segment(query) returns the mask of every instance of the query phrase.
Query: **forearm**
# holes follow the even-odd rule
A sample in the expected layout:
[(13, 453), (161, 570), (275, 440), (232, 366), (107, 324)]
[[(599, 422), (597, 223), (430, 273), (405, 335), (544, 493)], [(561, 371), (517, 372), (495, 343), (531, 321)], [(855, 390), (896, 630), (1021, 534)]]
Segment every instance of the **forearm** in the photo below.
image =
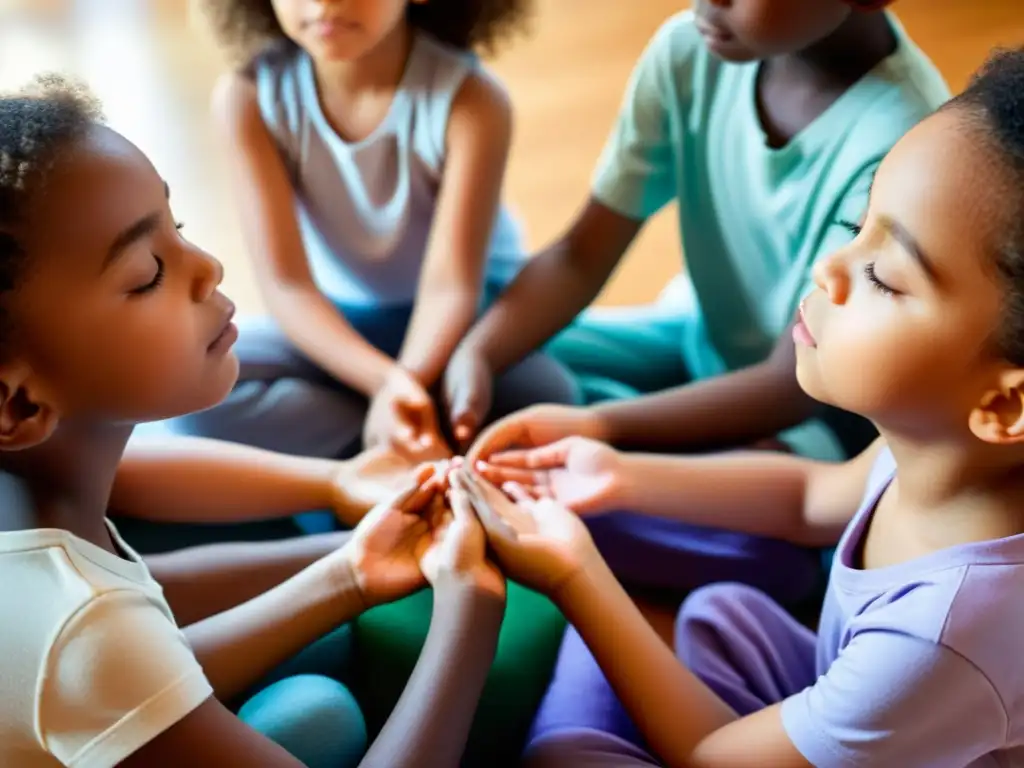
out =
[(497, 373), (515, 364), (566, 326), (595, 299), (609, 275), (588, 267), (581, 258), (573, 258), (571, 239), (558, 243), (530, 260), (511, 284), (470, 331), (464, 343), (471, 345), (479, 351), (491, 370)]
[(181, 627), (190, 625), (240, 605), (280, 585), (323, 557), (339, 549), (347, 543), (352, 533), (347, 531), (266, 542), (243, 542), (206, 545), (146, 557), (146, 562), (154, 578), (160, 583), (177, 622)]
[(801, 540), (811, 473), (822, 465), (813, 461), (789, 455), (750, 451), (700, 456), (672, 456), (645, 454), (622, 454), (622, 486), (617, 505), (634, 512), (678, 520), (693, 525), (726, 529), (753, 535), (792, 540)]
[(313, 286), (298, 287), (274, 286), (265, 292), (270, 311), (287, 336), (298, 349), (340, 382), (370, 397), (381, 387), (395, 362), (367, 341), (351, 326), (334, 305)]
[(227, 442), (195, 437), (172, 437), (160, 440), (136, 439), (130, 441), (119, 466), (111, 497), (111, 509), (124, 516), (167, 522), (226, 523), (286, 516), (299, 512), (330, 507), (334, 504), (334, 479), (341, 465), (334, 461), (292, 456)]
[(556, 598), (557, 604), (582, 637), (628, 714), (654, 752), (671, 768), (687, 766), (695, 747), (710, 734), (736, 719), (736, 713), (683, 665), (643, 616), (604, 563), (599, 561), (568, 583)]
[(184, 632), (219, 700), (226, 701), (243, 692), (277, 666), (317, 639), (357, 616), (364, 609), (354, 578), (341, 577), (338, 565), (318, 561), (273, 589), (235, 607), (186, 627)]
[(652, 450), (709, 450), (745, 446), (800, 423), (814, 414), (818, 405), (801, 390), (795, 378), (795, 370), (782, 368), (777, 364), (770, 361), (741, 370), (639, 398), (604, 403), (593, 408), (604, 427), (609, 441), (619, 447)]
[(435, 591), (433, 612), (429, 633), (415, 669), (400, 699), (379, 736), (360, 765), (364, 768), (415, 768), (423, 765), (428, 754), (430, 766), (455, 768), (460, 762), (468, 734), (489, 669), (494, 657), (505, 603), (493, 596), (463, 586)]
[(418, 296), (408, 332), (398, 361), (428, 390), (442, 375), (455, 348), (471, 326), (476, 315), (479, 298), (479, 291), (463, 287), (441, 287), (424, 290)]

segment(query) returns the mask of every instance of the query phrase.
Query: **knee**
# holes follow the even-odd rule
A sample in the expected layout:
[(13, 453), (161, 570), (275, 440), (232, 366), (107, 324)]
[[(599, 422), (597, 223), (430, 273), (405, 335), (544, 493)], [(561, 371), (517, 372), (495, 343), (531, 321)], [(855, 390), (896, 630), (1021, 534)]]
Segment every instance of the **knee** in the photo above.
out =
[(677, 650), (684, 650), (689, 638), (697, 631), (716, 631), (724, 624), (734, 625), (736, 613), (746, 613), (748, 607), (761, 602), (765, 599), (764, 593), (752, 587), (739, 583), (718, 583), (702, 587), (692, 592), (683, 603), (677, 616), (675, 631)]
[(345, 686), (329, 678), (317, 675), (302, 675), (285, 679), (266, 688), (243, 705), (239, 712), (239, 718), (281, 746), (309, 768), (349, 768), (357, 765), (367, 748), (367, 734), (365, 720), (354, 698)]
[(622, 768), (654, 766), (659, 765), (648, 754), (639, 747), (609, 734), (590, 729), (567, 729), (549, 735), (528, 745), (522, 757), (521, 765), (527, 768)]
[(534, 353), (499, 377), (495, 384), (495, 393), (492, 415), (497, 418), (533, 405), (542, 403), (551, 404), (576, 405), (582, 403), (582, 395), (578, 384), (567, 368), (550, 356), (542, 353)]

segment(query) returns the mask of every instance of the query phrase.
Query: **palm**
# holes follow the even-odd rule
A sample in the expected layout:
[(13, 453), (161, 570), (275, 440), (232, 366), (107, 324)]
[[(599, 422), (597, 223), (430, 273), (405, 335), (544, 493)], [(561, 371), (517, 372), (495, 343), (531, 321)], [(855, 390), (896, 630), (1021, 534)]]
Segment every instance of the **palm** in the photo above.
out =
[(617, 455), (614, 450), (603, 444), (591, 441), (575, 441), (567, 455), (564, 467), (556, 468), (547, 471), (547, 481), (551, 497), (562, 504), (576, 511), (585, 511), (588, 507), (609, 497), (614, 489), (617, 477)]
[(416, 548), (427, 527), (420, 516), (391, 507), (374, 510), (357, 529), (355, 542), (358, 547), (358, 568), (363, 594), (372, 596), (372, 603), (389, 602), (405, 596), (425, 586), (418, 562)]
[(417, 473), (419, 465), (389, 447), (377, 447), (363, 452), (345, 466), (335, 479), (335, 483), (353, 505), (367, 510), (384, 500), (391, 497), (408, 485)]

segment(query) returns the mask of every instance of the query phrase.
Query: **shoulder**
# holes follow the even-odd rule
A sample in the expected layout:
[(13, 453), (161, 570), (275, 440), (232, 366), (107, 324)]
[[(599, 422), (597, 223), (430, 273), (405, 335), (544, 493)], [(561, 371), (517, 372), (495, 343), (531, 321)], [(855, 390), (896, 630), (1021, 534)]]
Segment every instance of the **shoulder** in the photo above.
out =
[(470, 73), (465, 79), (454, 96), (448, 120), (447, 131), (449, 143), (456, 139), (470, 135), (489, 137), (492, 142), (508, 142), (511, 130), (513, 110), (507, 91), (499, 81), (484, 70), (479, 69)]
[(303, 95), (307, 86), (304, 69), (306, 60), (302, 51), (293, 47), (278, 46), (267, 50), (256, 57), (243, 69), (226, 72), (217, 79), (211, 97), (213, 119), (223, 128), (238, 130), (259, 125), (270, 130), (289, 131), (297, 127), (303, 110)]
[(37, 694), (35, 718), (39, 735), (47, 750), (65, 764), (116, 764), (202, 704), (213, 692), (186, 640), (173, 621), (164, 603), (138, 590), (125, 588), (102, 592), (80, 605), (55, 635), (47, 653)]

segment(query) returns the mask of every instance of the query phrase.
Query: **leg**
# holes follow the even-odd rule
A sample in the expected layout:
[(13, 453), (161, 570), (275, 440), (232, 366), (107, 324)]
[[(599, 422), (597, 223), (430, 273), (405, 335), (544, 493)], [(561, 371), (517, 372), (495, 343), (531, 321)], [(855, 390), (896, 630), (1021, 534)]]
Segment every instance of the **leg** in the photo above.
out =
[(740, 715), (746, 715), (781, 701), (813, 684), (816, 678), (815, 660), (816, 640), (813, 632), (801, 625), (765, 594), (746, 586), (735, 584), (718, 584), (694, 592), (682, 606), (676, 625), (676, 652), (683, 663), (699, 677)]
[(173, 431), (223, 439), (288, 453), (324, 457), (336, 457), (349, 452), (358, 444), (366, 409), (366, 399), (337, 383), (298, 352), (270, 318), (254, 318), (241, 323), (239, 341), (236, 349), (240, 362), (239, 383), (224, 402), (207, 411), (173, 420), (166, 425)]
[(596, 544), (615, 573), (627, 586), (685, 592), (716, 581), (739, 581), (759, 588), (786, 604), (796, 603), (806, 598), (816, 587), (820, 578), (820, 559), (816, 553), (785, 542), (722, 530), (692, 526), (676, 521), (623, 512), (588, 518), (588, 525)]
[(327, 677), (315, 675), (302, 675), (283, 679), (262, 690), (240, 708), (238, 715), (241, 720), (277, 743), (310, 768), (355, 768), (367, 749), (367, 730), (361, 711), (353, 696), (344, 685)]
[(686, 316), (672, 308), (650, 305), (638, 307), (599, 308), (588, 310), (549, 343), (547, 348), (550, 354), (579, 377), (587, 402), (626, 397), (658, 391), (685, 383), (689, 378), (681, 357), (681, 335)]
[(492, 421), (532, 405), (543, 403), (574, 405), (580, 402), (581, 394), (577, 384), (567, 369), (553, 358), (543, 353), (534, 353), (508, 370), (495, 381), (494, 398), (489, 420)]

